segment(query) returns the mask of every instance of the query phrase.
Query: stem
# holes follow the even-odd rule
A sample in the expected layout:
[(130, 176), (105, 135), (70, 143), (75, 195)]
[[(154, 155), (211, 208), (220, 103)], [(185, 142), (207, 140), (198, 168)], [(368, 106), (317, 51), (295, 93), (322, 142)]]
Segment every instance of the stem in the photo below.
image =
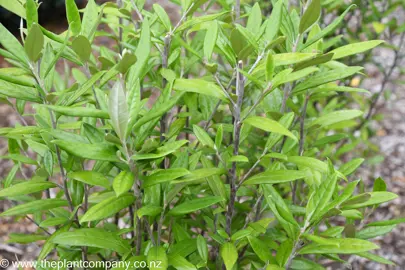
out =
[(157, 245), (160, 246), (161, 240), (162, 228), (165, 216), (165, 211), (166, 207), (164, 206), (162, 210), (158, 224), (157, 233)]
[[(300, 131), (299, 150), (299, 156), (302, 156), (303, 154), (303, 150), (305, 138), (304, 127), (305, 129), (305, 118), (308, 104), (310, 97), (309, 93), (307, 92), (301, 114), (300, 119)], [(298, 180), (294, 182), (292, 190), (292, 201), (294, 205), (296, 202), (296, 193), (298, 185)]]
[(235, 7), (234, 5), (235, 13), (235, 22), (238, 23), (240, 22), (240, 0), (235, 0)]
[[(234, 148), (233, 155), (235, 156), (239, 154), (239, 148), (241, 127), (240, 116), (242, 107), (242, 103), (244, 94), (244, 76), (238, 71), (243, 69), (243, 62), (239, 60), (237, 70), (236, 84), (236, 88), (237, 102), (234, 108), (234, 125), (233, 138)], [(232, 219), (235, 208), (236, 195), (237, 187), (236, 185), (237, 181), (236, 162), (233, 162), (230, 172), (231, 179), (230, 180), (230, 197), (226, 219), (226, 232), (231, 236), (231, 229)]]

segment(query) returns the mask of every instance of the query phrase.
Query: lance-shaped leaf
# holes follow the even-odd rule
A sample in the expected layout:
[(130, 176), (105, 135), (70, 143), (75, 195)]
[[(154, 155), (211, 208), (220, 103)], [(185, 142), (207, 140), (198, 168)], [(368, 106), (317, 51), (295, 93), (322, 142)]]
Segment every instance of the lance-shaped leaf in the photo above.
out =
[(385, 42), (386, 41), (380, 40), (370, 40), (372, 41), (367, 41), (355, 43), (352, 43), (348, 45), (342, 46), (338, 48), (331, 51), (330, 53), (333, 53), (333, 60), (339, 59), (345, 57), (361, 53), (371, 49)]
[(44, 37), (41, 29), (39, 25), (35, 23), (31, 26), (31, 28), (25, 40), (24, 46), (26, 54), (31, 61), (36, 62), (38, 59), (43, 48), (44, 42)]
[(327, 71), (326, 72), (322, 71), (307, 79), (300, 83), (294, 88), (293, 93), (296, 94), (308, 89), (310, 89), (318, 86), (324, 84), (342, 79), (346, 78), (353, 75), (357, 73), (363, 69), (362, 67), (346, 67), (342, 68), (339, 68)]
[(311, 2), (305, 11), (300, 21), (299, 29), (299, 33), (302, 34), (303, 33), (315, 23), (318, 19), (321, 13), (321, 5), (320, 0), (311, 0)]
[(257, 256), (264, 262), (266, 262), (270, 260), (272, 256), (270, 250), (265, 242), (255, 237), (253, 237), (249, 236), (248, 239), (250, 245)]
[(283, 16), (283, 10), (284, 2), (282, 1), (277, 1), (274, 6), (269, 18), (267, 22), (267, 25), (265, 33), (265, 39), (268, 41), (273, 41), (274, 39), (277, 35), (279, 31), (281, 23), (281, 20)]
[(174, 90), (188, 92), (193, 92), (201, 94), (215, 97), (221, 99), (225, 101), (228, 100), (226, 96), (218, 85), (212, 82), (210, 82), (200, 79), (177, 79), (176, 81), (175, 79), (174, 87), (173, 85)]
[(60, 114), (68, 116), (81, 117), (92, 117), (105, 119), (109, 119), (110, 117), (108, 113), (104, 111), (97, 109), (85, 107), (70, 107), (62, 106), (46, 105), (42, 105), (45, 107)]
[(46, 181), (38, 180), (33, 180), (31, 181), (30, 181), (19, 183), (4, 189), (0, 190), (0, 197), (10, 197), (24, 195), (33, 193), (56, 187), (54, 183)]
[(60, 140), (53, 140), (52, 143), (56, 144), (62, 149), (67, 152), (75, 156), (87, 159), (94, 160), (101, 160), (115, 162), (120, 162), (116, 155), (116, 148), (114, 145), (106, 143), (101, 143), (89, 144), (76, 142), (74, 143), (68, 141)]
[(191, 173), (187, 170), (183, 168), (169, 168), (171, 169), (160, 170), (150, 175), (145, 177), (143, 183), (144, 187), (149, 187), (158, 184), (170, 181), (189, 174)]
[(92, 50), (91, 49), (91, 45), (89, 41), (85, 36), (81, 35), (80, 35), (74, 39), (72, 43), (72, 48), (76, 54), (77, 54), (82, 62), (87, 62), (89, 59), (91, 55)]
[(114, 232), (109, 232), (103, 229), (97, 228), (83, 228), (81, 229), (76, 229), (75, 231), (63, 232), (59, 234), (54, 238), (52, 240), (53, 243), (61, 245), (70, 246), (85, 246), (111, 250), (116, 251), (121, 254), (124, 254), (130, 251), (130, 247), (128, 243), (122, 239)]
[(342, 22), (346, 15), (352, 8), (356, 6), (357, 5), (352, 4), (337, 18), (330, 24), (319, 32), (306, 42), (303, 46), (299, 48), (299, 51), (301, 51), (313, 44), (327, 35), (336, 29), (337, 26)]
[(75, 2), (75, 0), (66, 0), (66, 12), (68, 23), (72, 32), (73, 35), (76, 35), (80, 33), (81, 27), (81, 21), (79, 11)]
[(97, 5), (94, 0), (89, 0), (84, 11), (82, 23), (81, 28), (81, 34), (85, 36), (90, 41), (94, 40), (93, 39), (93, 34), (94, 36), (93, 30), (98, 23), (98, 9)]
[(203, 198), (199, 198), (187, 201), (181, 204), (176, 206), (170, 210), (168, 214), (173, 215), (182, 215), (197, 211), (198, 210), (206, 208), (222, 201), (223, 201), (223, 198), (216, 196), (208, 196)]
[(268, 205), (275, 216), (288, 235), (292, 239), (296, 239), (299, 226), (295, 220), (292, 214), (282, 198), (279, 193), (275, 190), (273, 186), (269, 184), (264, 184), (260, 187), (263, 187), (264, 197), (266, 200)]
[(130, 172), (126, 171), (122, 171), (114, 178), (113, 183), (113, 188), (116, 193), (117, 196), (119, 196), (129, 191), (131, 188), (134, 182), (134, 175)]
[(245, 120), (244, 121), (245, 124), (248, 124), (268, 132), (272, 132), (284, 135), (289, 137), (296, 141), (298, 141), (298, 139), (287, 129), (284, 126), (277, 122), (273, 120), (264, 117), (254, 116), (250, 117)]
[(227, 242), (220, 246), (220, 254), (224, 262), (226, 269), (227, 270), (232, 270), (238, 258), (238, 255), (237, 250), (234, 245), (233, 243)]
[[(168, 267), (168, 258), (165, 249), (161, 246), (154, 246), (149, 249), (147, 256), (147, 260), (149, 267), (150, 270), (166, 270)], [(161, 262), (159, 264), (155, 263), (157, 262)]]
[(112, 125), (119, 138), (123, 141), (125, 140), (126, 131), (129, 117), (128, 116), (128, 110), (126, 98), (124, 90), (121, 82), (117, 81), (114, 85), (110, 93), (109, 98), (109, 112), (111, 120)]
[(197, 249), (200, 256), (203, 261), (206, 262), (208, 261), (208, 247), (206, 239), (200, 235), (198, 235), (197, 238)]
[(306, 177), (306, 173), (301, 171), (293, 170), (278, 170), (276, 171), (268, 171), (261, 173), (258, 174), (246, 180), (243, 184), (244, 185), (266, 184), (273, 184), (280, 183), (289, 182)]
[(174, 184), (189, 182), (217, 175), (220, 175), (226, 173), (226, 170), (223, 168), (202, 168), (204, 169), (199, 169), (192, 171), (188, 174), (182, 178), (177, 180), (172, 181), (172, 183), (176, 183)]
[(33, 0), (26, 0), (25, 4), (26, 6), (26, 13), (27, 29), (29, 30), (33, 24), (34, 23), (38, 23), (38, 18), (37, 5), (35, 1)]
[(305, 226), (306, 226), (315, 221), (318, 221), (329, 209), (328, 205), (330, 200), (331, 199), (336, 187), (337, 178), (336, 174), (332, 174), (327, 177), (318, 187), (316, 187), (309, 199), (306, 209), (306, 222)]
[(366, 193), (370, 195), (369, 199), (363, 202), (348, 204), (341, 208), (344, 209), (354, 209), (361, 208), (369, 206), (376, 205), (393, 200), (399, 197), (395, 194), (394, 193), (381, 191), (379, 192), (374, 192)]
[(117, 213), (121, 210), (129, 206), (135, 201), (135, 197), (131, 194), (125, 194), (118, 197), (109, 198), (95, 205), (88, 210), (80, 219), (80, 223), (96, 220), (100, 220), (111, 216)]
[(180, 147), (189, 142), (186, 140), (179, 140), (181, 141), (176, 141), (169, 143), (168, 143), (163, 146), (158, 148), (156, 153), (136, 154), (131, 158), (135, 160), (155, 159), (163, 157), (172, 153), (179, 149)]
[(0, 216), (9, 216), (22, 215), (31, 214), (35, 213), (39, 211), (43, 211), (55, 208), (60, 207), (68, 206), (68, 202), (66, 200), (60, 199), (47, 199), (43, 200), (39, 200), (33, 201), (19, 205), (16, 206), (11, 208), (0, 214)]
[(105, 187), (107, 190), (110, 186), (110, 183), (108, 179), (101, 173), (94, 171), (78, 171), (74, 172), (70, 172), (68, 175), (69, 178), (88, 184), (94, 186), (98, 186)]
[(204, 56), (209, 62), (211, 59), (211, 58), (213, 51), (215, 47), (216, 42), (218, 35), (218, 27), (219, 29), (218, 22), (215, 20), (214, 20), (207, 29), (204, 41)]
[(377, 245), (371, 242), (359, 239), (350, 238), (334, 239), (326, 239), (325, 237), (326, 244), (312, 243), (306, 246), (299, 250), (298, 254), (321, 254), (325, 253), (325, 254), (329, 253), (336, 254), (349, 254), (353, 253), (364, 252), (375, 249), (379, 248)]
[(153, 4), (153, 6), (152, 6), (154, 11), (158, 17), (160, 21), (163, 25), (165, 27), (166, 31), (170, 31), (171, 29), (171, 24), (170, 19), (166, 12), (161, 5), (157, 4)]
[(211, 138), (206, 131), (197, 125), (193, 125), (193, 131), (198, 140), (202, 145), (207, 146), (211, 148), (214, 148), (214, 142)]
[(359, 110), (341, 110), (337, 111), (334, 111), (321, 116), (311, 123), (310, 126), (319, 125), (323, 127), (331, 125), (340, 122), (352, 119), (360, 116), (363, 115), (363, 112)]

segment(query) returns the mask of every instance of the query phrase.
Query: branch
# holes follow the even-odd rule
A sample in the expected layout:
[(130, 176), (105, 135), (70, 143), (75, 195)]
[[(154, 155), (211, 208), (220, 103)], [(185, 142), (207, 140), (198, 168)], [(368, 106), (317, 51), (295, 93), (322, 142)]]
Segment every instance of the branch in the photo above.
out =
[[(243, 62), (239, 61), (238, 63), (236, 81), (236, 88), (237, 102), (234, 108), (234, 129), (233, 134), (234, 148), (233, 155), (235, 156), (239, 154), (239, 148), (241, 127), (240, 116), (242, 107), (242, 103), (244, 94), (244, 78), (243, 74), (238, 71), (243, 69)], [(233, 162), (230, 172), (231, 177), (230, 182), (230, 198), (226, 216), (226, 232), (231, 236), (231, 229), (232, 219), (234, 211), (236, 198), (237, 185), (237, 181), (236, 162)]]

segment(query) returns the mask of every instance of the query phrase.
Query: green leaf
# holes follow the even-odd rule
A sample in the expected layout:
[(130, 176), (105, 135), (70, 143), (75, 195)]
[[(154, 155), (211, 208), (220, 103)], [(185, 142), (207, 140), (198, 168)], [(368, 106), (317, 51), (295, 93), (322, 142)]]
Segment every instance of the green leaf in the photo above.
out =
[(257, 1), (253, 6), (249, 15), (247, 22), (246, 27), (251, 33), (255, 35), (259, 32), (262, 21), (262, 15), (259, 3)]
[(155, 159), (163, 157), (168, 155), (174, 152), (188, 142), (187, 140), (179, 140), (181, 141), (176, 141), (169, 143), (168, 143), (162, 147), (158, 148), (156, 153), (136, 154), (131, 159), (138, 160)]
[[(154, 246), (149, 249), (147, 256), (147, 260), (149, 267), (150, 270), (166, 270), (168, 267), (168, 260), (167, 255), (165, 249), (161, 246)], [(158, 264), (155, 263), (159, 261), (160, 263)]]
[(272, 132), (284, 135), (289, 137), (296, 141), (298, 141), (298, 139), (287, 129), (284, 126), (277, 122), (273, 120), (264, 117), (254, 116), (250, 117), (245, 120), (244, 121), (245, 124), (248, 124), (268, 132)]
[(384, 235), (389, 233), (397, 226), (395, 225), (388, 225), (386, 226), (369, 226), (357, 232), (356, 233), (356, 238), (363, 239), (369, 239)]
[(276, 261), (277, 261), (279, 266), (284, 267), (291, 255), (293, 247), (293, 241), (290, 240), (290, 239), (286, 239), (288, 240), (282, 242), (279, 247), (277, 251), (276, 257)]
[[(23, 5), (18, 1), (0, 0), (0, 6), (13, 13), (24, 19), (26, 18), (26, 11)], [(2, 34), (1, 36), (3, 37)]]
[(363, 112), (358, 110), (341, 110), (337, 111), (334, 111), (321, 116), (316, 119), (315, 121), (311, 122), (310, 126), (319, 125), (323, 127), (331, 125), (337, 123), (355, 118), (360, 116), (363, 115)]
[(63, 115), (77, 117), (91, 117), (105, 119), (109, 119), (110, 117), (108, 113), (101, 110), (92, 108), (84, 107), (70, 107), (62, 106), (46, 105), (42, 105), (45, 107), (50, 109), (51, 110)]
[(20, 215), (33, 214), (39, 211), (43, 211), (55, 208), (60, 207), (68, 206), (68, 202), (66, 200), (62, 199), (44, 199), (42, 200), (38, 200), (22, 204), (11, 208), (0, 214), (0, 216), (11, 216)]
[(321, 12), (321, 5), (320, 0), (311, 0), (311, 2), (305, 11), (300, 21), (299, 29), (299, 33), (302, 34), (316, 22), (320, 16)]
[(63, 102), (63, 105), (69, 106), (73, 104), (73, 103), (90, 89), (95, 86), (96, 82), (105, 74), (105, 71), (100, 71), (95, 74), (88, 80), (80, 86), (80, 88), (71, 95), (67, 100)]
[(54, 218), (49, 218), (43, 221), (39, 224), (39, 227), (45, 228), (47, 227), (51, 227), (61, 225), (67, 223), (69, 220), (65, 217), (52, 217)]
[(321, 254), (325, 253), (340, 254), (349, 254), (363, 252), (379, 248), (377, 245), (371, 242), (359, 239), (347, 238), (340, 239), (327, 239), (328, 245), (324, 244), (312, 243), (304, 247), (297, 252), (300, 254)]
[(204, 169), (199, 169), (192, 171), (188, 174), (183, 177), (183, 178), (176, 180), (175, 180), (171, 182), (175, 184), (189, 182), (205, 178), (226, 173), (226, 170), (222, 168), (202, 168)]
[(96, 228), (84, 228), (80, 229), (77, 229), (73, 231), (59, 233), (56, 237), (52, 239), (52, 242), (56, 244), (68, 246), (85, 246), (111, 250), (116, 251), (121, 254), (124, 254), (130, 251), (130, 247), (128, 243), (122, 239), (115, 233), (106, 231), (102, 229)]
[(379, 177), (374, 181), (373, 190), (374, 192), (381, 191), (386, 191), (387, 189), (387, 187), (385, 181), (380, 177)]
[(35, 23), (34, 23), (31, 28), (25, 40), (24, 47), (26, 53), (28, 57), (31, 61), (35, 62), (39, 59), (44, 43), (44, 37), (41, 29), (39, 25)]
[(214, 142), (211, 138), (206, 131), (197, 125), (193, 125), (193, 131), (195, 135), (202, 145), (210, 147), (210, 148), (214, 148)]
[(117, 197), (129, 191), (131, 188), (134, 182), (134, 175), (130, 172), (126, 171), (122, 171), (114, 178), (113, 183), (113, 188), (115, 192)]
[(267, 21), (267, 25), (265, 35), (265, 40), (269, 41), (273, 41), (274, 39), (277, 35), (279, 31), (283, 14), (284, 1), (277, 1), (274, 5), (273, 9), (268, 20)]
[(161, 5), (157, 4), (153, 4), (153, 9), (157, 15), (159, 19), (167, 31), (170, 31), (171, 29), (171, 24), (170, 19), (166, 12)]
[(120, 196), (109, 198), (95, 205), (88, 210), (80, 219), (80, 223), (96, 220), (100, 220), (112, 216), (130, 205), (135, 201), (135, 197), (131, 194), (125, 194)]
[(26, 244), (31, 243), (42, 240), (46, 240), (47, 238), (47, 236), (43, 235), (28, 234), (10, 233), (9, 235), (8, 233), (8, 238), (7, 243), (13, 243)]
[(292, 239), (296, 239), (299, 226), (295, 220), (292, 214), (284, 201), (278, 192), (274, 188), (272, 185), (264, 184), (260, 187), (262, 187), (264, 194), (264, 198), (266, 199), (267, 203), (274, 215), (280, 223), (286, 232), (288, 236)]
[(76, 142), (72, 144), (72, 142), (61, 140), (53, 140), (52, 143), (56, 144), (63, 150), (75, 156), (87, 159), (94, 160), (101, 160), (115, 162), (120, 162), (116, 155), (116, 148), (111, 144), (105, 143), (101, 143), (89, 144)]
[(153, 107), (151, 111), (150, 111), (137, 121), (133, 128), (133, 129), (137, 129), (141, 126), (151, 121), (160, 117), (170, 110), (173, 106), (177, 104), (178, 100), (182, 97), (184, 93), (179, 93), (181, 94), (177, 94), (170, 98), (171, 99), (163, 104), (159, 104), (156, 108), (156, 106)]
[(246, 156), (240, 155), (235, 155), (237, 156), (233, 156), (228, 159), (227, 162), (231, 163), (232, 162), (240, 162), (242, 163), (249, 162), (248, 158)]
[(228, 242), (227, 242), (220, 246), (220, 254), (222, 258), (226, 268), (226, 270), (232, 270), (233, 267), (237, 261), (238, 257), (238, 255), (237, 251), (235, 247), (232, 243)]
[(163, 208), (159, 206), (147, 205), (146, 205), (137, 210), (136, 215), (140, 218), (144, 216), (147, 216), (154, 217), (161, 213), (163, 209)]
[(328, 167), (327, 166), (325, 163), (315, 158), (308, 157), (304, 156), (288, 156), (287, 160), (299, 166), (308, 167), (317, 171), (322, 172), (327, 172)]
[(203, 198), (199, 198), (187, 201), (181, 204), (176, 206), (170, 210), (168, 214), (173, 215), (182, 215), (197, 211), (198, 210), (206, 208), (219, 202), (223, 201), (223, 198), (216, 196), (208, 196)]
[(11, 160), (20, 162), (33, 165), (37, 165), (37, 162), (34, 160), (30, 158), (20, 154), (10, 154), (6, 156), (0, 156), (0, 159), (11, 159)]
[(94, 0), (88, 0), (86, 7), (84, 11), (82, 23), (81, 28), (81, 34), (86, 37), (90, 42), (91, 40), (92, 42), (94, 33), (93, 34), (94, 29), (98, 23), (98, 8)]
[(206, 263), (208, 262), (208, 248), (206, 239), (201, 235), (198, 235), (197, 238), (197, 249), (200, 256), (202, 260)]
[(246, 180), (243, 184), (244, 185), (268, 184), (272, 184), (289, 182), (306, 177), (306, 173), (301, 171), (291, 170), (279, 170), (275, 171), (268, 171), (261, 173), (258, 174)]
[(274, 64), (274, 59), (272, 54), (270, 52), (267, 56), (266, 61), (266, 81), (269, 82), (273, 77), (275, 65)]
[(117, 67), (116, 67), (117, 69), (120, 73), (125, 74), (131, 66), (135, 63), (137, 59), (136, 55), (133, 54), (126, 51), (122, 58)]
[(300, 70), (310, 66), (319, 65), (330, 61), (331, 60), (332, 60), (334, 54), (332, 53), (329, 53), (325, 54), (317, 55), (312, 58), (302, 61), (298, 63), (294, 66), (294, 71)]
[(12, 186), (0, 190), (0, 197), (10, 197), (24, 195), (33, 193), (56, 187), (54, 183), (46, 181), (38, 180), (31, 180), (33, 181), (28, 181), (16, 184)]
[(363, 257), (370, 260), (375, 261), (382, 264), (392, 265), (395, 266), (395, 265), (396, 264), (391, 261), (377, 255), (367, 252), (360, 252), (362, 253), (358, 253), (354, 254), (357, 255), (361, 257)]
[(379, 191), (381, 192), (372, 192), (368, 193), (371, 197), (366, 201), (360, 203), (356, 203), (348, 205), (345, 205), (342, 209), (346, 210), (347, 209), (354, 209), (361, 208), (374, 205), (379, 204), (396, 199), (399, 196), (395, 194), (390, 192)]
[(43, 160), (43, 164), (49, 176), (52, 176), (53, 174), (53, 167), (54, 165), (53, 160), (54, 162), (53, 156), (51, 151), (47, 150), (44, 155)]
[(77, 36), (72, 42), (72, 47), (73, 51), (77, 54), (82, 62), (87, 62), (89, 59), (91, 55), (92, 51), (91, 45), (89, 41), (85, 36), (81, 35)]
[(74, 36), (80, 33), (81, 27), (81, 20), (80, 16), (79, 11), (75, 2), (75, 0), (66, 0), (66, 12), (68, 23), (72, 32), (72, 33)]
[(143, 185), (145, 188), (148, 187), (158, 184), (167, 182), (189, 174), (191, 173), (187, 170), (183, 168), (169, 168), (171, 169), (160, 170), (144, 178)]
[(385, 42), (386, 41), (380, 40), (370, 40), (372, 41), (367, 41), (355, 43), (352, 43), (348, 45), (342, 46), (338, 48), (331, 51), (330, 53), (333, 53), (333, 60), (339, 59), (345, 57), (361, 53), (371, 49)]
[(330, 24), (326, 27), (320, 32), (315, 35), (310, 39), (301, 47), (300, 46), (299, 51), (301, 51), (310, 46), (330, 33), (335, 30), (338, 25), (342, 22), (346, 15), (352, 8), (356, 6), (357, 5), (352, 4), (337, 18)]
[(210, 61), (212, 56), (213, 50), (214, 50), (218, 35), (218, 31), (219, 25), (218, 27), (218, 23), (215, 19), (215, 21), (211, 22), (210, 26), (207, 29), (204, 41), (204, 57), (209, 61)]
[(26, 13), (27, 29), (29, 30), (34, 23), (38, 24), (38, 18), (37, 5), (35, 1), (33, 0), (26, 0), (26, 4), (25, 2), (26, 8)]
[(178, 270), (197, 270), (196, 266), (189, 262), (188, 260), (181, 256), (177, 254), (173, 254), (175, 255), (170, 255), (168, 259), (169, 260), (169, 264)]
[(372, 222), (366, 225), (367, 226), (379, 226), (396, 225), (401, 223), (405, 223), (405, 218), (397, 218), (399, 219), (386, 220), (382, 221), (378, 221)]
[(325, 178), (319, 186), (319, 187), (315, 188), (314, 192), (310, 196), (308, 203), (306, 207), (306, 222), (305, 226), (307, 226), (314, 222), (316, 222), (320, 219), (330, 210), (328, 206), (329, 202), (331, 199), (336, 187), (337, 178), (336, 174), (332, 174)]
[(109, 189), (110, 185), (110, 183), (108, 179), (101, 173), (94, 171), (77, 171), (75, 172), (70, 172), (68, 173), (68, 177), (75, 180), (94, 186), (100, 186)]
[(124, 142), (126, 133), (129, 116), (128, 115), (128, 110), (126, 98), (122, 83), (118, 80), (114, 85), (110, 93), (109, 98), (109, 111), (111, 119), (111, 123), (115, 131), (120, 139)]
[(221, 148), (223, 137), (223, 125), (220, 125), (217, 129), (216, 135), (215, 138), (215, 149), (219, 151), (220, 147)]
[(293, 93), (296, 94), (301, 92), (315, 87), (324, 84), (342, 79), (353, 75), (357, 73), (363, 69), (362, 67), (346, 67), (342, 68), (338, 68), (334, 69), (324, 72), (322, 71), (307, 79), (300, 83), (293, 89)]
[(355, 158), (357, 159), (352, 159), (351, 161), (344, 164), (339, 168), (339, 170), (343, 175), (347, 176), (353, 173), (364, 161), (364, 159), (362, 158)]
[(248, 239), (250, 245), (257, 256), (264, 262), (268, 262), (272, 257), (270, 250), (264, 241), (261, 240), (255, 237), (253, 237), (249, 236)]
[(227, 99), (226, 95), (222, 92), (221, 88), (214, 83), (210, 82), (200, 79), (177, 79), (175, 82), (173, 87), (175, 90), (187, 92), (193, 92), (201, 94), (215, 97), (220, 99), (226, 101)]

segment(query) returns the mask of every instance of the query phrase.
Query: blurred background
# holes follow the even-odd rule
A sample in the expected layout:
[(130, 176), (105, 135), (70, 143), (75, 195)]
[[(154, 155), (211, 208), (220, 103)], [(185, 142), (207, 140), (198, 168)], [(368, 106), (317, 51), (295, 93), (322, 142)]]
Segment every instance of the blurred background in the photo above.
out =
[[(388, 190), (398, 194), (399, 198), (382, 206), (366, 218), (370, 220), (382, 220), (405, 217), (405, 43), (405, 0), (323, 0), (323, 12), (321, 27), (325, 27), (344, 11), (351, 4), (358, 4), (347, 15), (343, 23), (326, 43), (329, 47), (373, 39), (386, 40), (385, 44), (367, 53), (347, 59), (347, 64), (365, 67), (364, 76), (358, 76), (345, 83), (350, 86), (363, 88), (370, 91), (371, 95), (353, 95), (352, 104), (346, 104), (350, 107), (361, 107), (365, 112), (365, 118), (369, 118), (360, 129), (353, 128), (353, 133), (349, 135), (360, 140), (353, 139), (343, 150), (336, 154), (342, 162), (355, 157), (362, 157), (366, 159), (355, 176), (364, 180), (365, 186), (372, 189), (373, 183), (377, 177), (381, 177), (386, 181)], [(385, 237), (373, 239), (382, 247), (377, 254), (397, 263), (397, 266), (382, 266), (374, 262), (367, 262), (358, 257), (352, 257), (347, 265), (341, 266), (330, 265), (329, 269), (405, 269), (405, 224), (401, 224)], [(35, 244), (24, 245), (7, 242), (7, 235), (12, 232), (21, 233), (35, 232), (38, 227), (27, 220), (16, 220), (1, 218), (0, 223), (0, 258), (15, 259), (16, 254), (20, 260), (34, 259), (40, 251), (40, 241)], [(39, 10), (39, 23), (52, 32), (61, 33), (67, 29), (64, 0), (43, 0)], [(30, 108), (26, 105), (24, 120), (16, 113), (17, 107), (3, 102), (0, 97), (0, 127), (14, 127), (23, 120), (29, 122), (33, 119), (29, 116)], [(2, 6), (2, 2), (11, 1), (25, 2), (22, 0), (0, 0), (0, 22), (20, 38), (20, 19)], [(173, 22), (177, 22), (179, 15), (177, 6), (166, 0), (147, 0), (145, 4), (148, 10), (154, 2), (162, 5), (170, 16)], [(7, 178), (13, 165), (12, 161), (0, 160), (0, 179)], [(259, 1), (266, 16), (271, 13), (271, 0)], [(0, 156), (7, 152), (7, 142), (0, 138)], [(5, 201), (0, 201), (0, 212), (9, 207)], [(0, 67), (10, 66), (0, 55)], [(76, 0), (78, 6), (85, 7), (87, 0)], [(299, 0), (289, 0), (288, 5), (296, 5)], [(114, 46), (108, 42), (97, 40), (106, 46)], [(33, 168), (27, 167), (26, 172), (28, 176)], [(96, 1), (101, 3), (106, 1)]]

